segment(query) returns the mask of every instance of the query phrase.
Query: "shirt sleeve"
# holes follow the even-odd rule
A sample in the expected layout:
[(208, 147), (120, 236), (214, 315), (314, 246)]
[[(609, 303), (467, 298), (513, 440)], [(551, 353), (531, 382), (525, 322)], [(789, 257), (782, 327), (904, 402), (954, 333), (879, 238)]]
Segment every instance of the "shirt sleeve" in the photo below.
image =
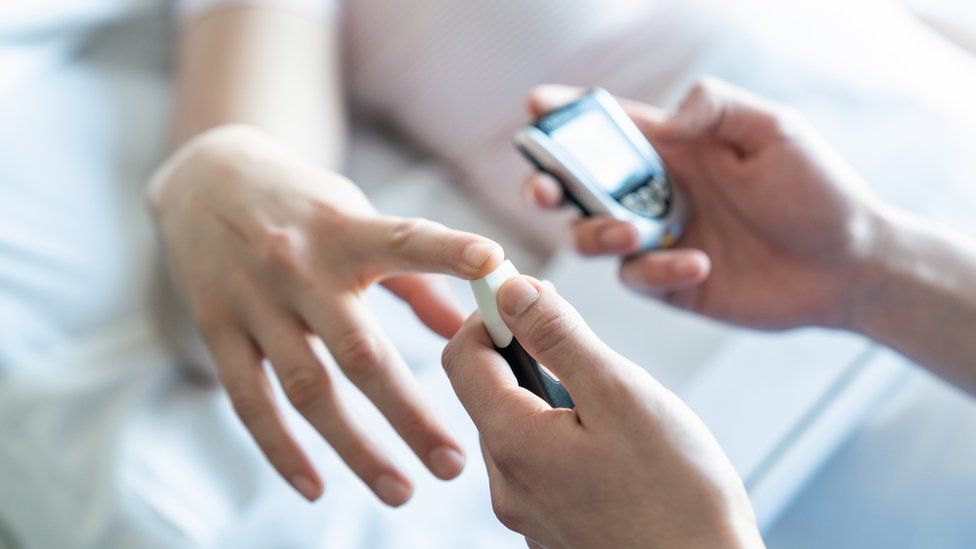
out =
[(338, 8), (338, 0), (176, 0), (176, 13), (179, 18), (186, 19), (198, 17), (210, 11), (225, 7), (245, 5), (260, 6), (264, 5), (271, 6), (278, 6), (297, 11), (309, 16), (332, 17)]

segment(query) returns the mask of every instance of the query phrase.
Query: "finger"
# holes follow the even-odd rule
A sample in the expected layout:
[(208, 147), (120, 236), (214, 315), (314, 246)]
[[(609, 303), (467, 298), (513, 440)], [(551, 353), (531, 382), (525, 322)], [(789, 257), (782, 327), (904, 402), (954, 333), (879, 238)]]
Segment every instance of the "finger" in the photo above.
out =
[(554, 84), (544, 84), (535, 87), (530, 90), (527, 99), (527, 107), (531, 116), (536, 117), (565, 105), (577, 99), (586, 92), (585, 88)]
[(595, 255), (620, 254), (630, 253), (636, 251), (640, 244), (638, 232), (634, 226), (629, 222), (618, 220), (608, 216), (601, 216), (593, 218), (586, 218), (574, 225), (573, 230), (575, 248), (581, 254), (591, 256)]
[(507, 281), (498, 289), (497, 298), (500, 316), (526, 351), (557, 376), (563, 383), (577, 405), (577, 411), (599, 401), (605, 394), (605, 386), (616, 377), (613, 370), (614, 356), (607, 346), (591, 331), (575, 309), (555, 292), (552, 287), (527, 276), (518, 276)]
[(782, 115), (785, 111), (784, 107), (714, 78), (707, 78), (698, 82), (689, 92), (674, 115), (659, 127), (655, 133), (657, 138), (669, 142), (685, 142), (707, 136), (713, 136), (734, 146), (745, 155), (751, 154), (772, 140), (780, 139), (783, 135)]
[(480, 278), (491, 272), (500, 265), (505, 256), (501, 246), (487, 238), (471, 233), (454, 230), (432, 221), (420, 218), (403, 218), (391, 216), (382, 216), (364, 220), (361, 234), (367, 239), (361, 249), (366, 251), (369, 261), (389, 273), (409, 271), (449, 274), (466, 279)]
[[(552, 84), (538, 85), (530, 91), (528, 98), (528, 110), (534, 116), (539, 116), (569, 103), (577, 99), (586, 92), (585, 88)], [(645, 134), (653, 134), (660, 124), (667, 120), (667, 113), (662, 109), (637, 101), (616, 97), (618, 101), (628, 115)]]
[(442, 358), (442, 364), (456, 394), (475, 425), (484, 437), (508, 436), (511, 426), (520, 424), (529, 416), (552, 409), (546, 403), (535, 395), (519, 386), (509, 366), (494, 348), (482, 323), (480, 314), (473, 314), (462, 326), (445, 348)]
[(449, 479), (458, 475), (464, 466), (464, 456), (461, 447), (433, 414), (414, 377), (382, 331), (375, 319), (359, 296), (348, 294), (322, 296), (313, 296), (307, 303), (312, 306), (303, 313), (310, 326), (320, 335), (343, 372), (379, 410), (430, 471), (440, 478)]
[(308, 457), (289, 432), (275, 403), (271, 387), (261, 365), (261, 358), (253, 343), (243, 331), (236, 331), (228, 328), (216, 333), (209, 331), (205, 336), (216, 363), (219, 377), (238, 416), (272, 466), (301, 494), (311, 502), (319, 498), (323, 491), (323, 483)]
[(624, 98), (616, 98), (625, 112), (646, 137), (653, 142), (659, 140), (658, 134), (661, 127), (668, 119), (668, 113), (663, 109), (635, 100)]
[(552, 209), (564, 204), (565, 195), (558, 182), (555, 181), (552, 176), (541, 172), (535, 172), (526, 179), (523, 185), (523, 197), (525, 201), (534, 206), (541, 209)]
[(464, 316), (446, 278), (438, 275), (420, 274), (394, 276), (383, 281), (382, 285), (402, 300), (409, 304), (415, 314), (428, 328), (445, 338), (452, 337), (464, 321)]
[(278, 377), (283, 391), (291, 404), (322, 436), (354, 473), (364, 481), (384, 503), (396, 507), (407, 501), (412, 493), (412, 487), (408, 478), (347, 412), (324, 365), (311, 348), (305, 326), (298, 320), (270, 306), (261, 306), (252, 300), (249, 304), (248, 322), (262, 350), (269, 360)]
[(623, 261), (620, 270), (620, 277), (623, 283), (635, 291), (659, 297), (665, 293), (697, 286), (706, 280), (709, 275), (711, 266), (709, 256), (700, 250), (690, 249), (677, 249), (651, 252)]

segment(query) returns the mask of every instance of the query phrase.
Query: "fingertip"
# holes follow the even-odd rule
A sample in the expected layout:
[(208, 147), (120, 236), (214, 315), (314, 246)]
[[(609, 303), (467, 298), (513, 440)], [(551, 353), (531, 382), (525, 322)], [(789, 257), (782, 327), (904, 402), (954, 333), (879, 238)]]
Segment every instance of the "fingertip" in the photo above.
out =
[(621, 254), (633, 252), (639, 249), (640, 239), (637, 229), (631, 223), (606, 217), (588, 219), (576, 224), (573, 229), (575, 249), (580, 253), (586, 255)]
[(504, 260), (504, 251), (502, 247), (493, 241), (486, 239), (479, 239), (477, 241), (467, 244), (462, 251), (462, 259), (468, 270), (467, 276), (471, 279), (480, 278), (492, 272), (500, 266)]
[(550, 175), (540, 172), (536, 172), (527, 178), (523, 186), (523, 200), (533, 206), (540, 209), (551, 209), (560, 206), (565, 198), (564, 193), (560, 185)]
[(383, 503), (391, 507), (398, 507), (406, 503), (411, 499), (413, 492), (413, 487), (411, 483), (404, 479), (392, 474), (384, 474), (375, 481), (374, 491)]
[(704, 281), (709, 276), (711, 263), (707, 254), (700, 250), (682, 249), (650, 252), (626, 261), (622, 264), (619, 272), (621, 281), (633, 290), (648, 293), (691, 287)]
[(629, 223), (625, 222), (620, 222), (608, 225), (601, 230), (599, 236), (599, 243), (603, 245), (607, 252), (624, 253), (636, 250), (639, 244), (639, 236), (635, 227)]
[(441, 480), (449, 480), (457, 477), (463, 470), (466, 462), (466, 458), (463, 452), (458, 448), (447, 446), (442, 446), (433, 450), (428, 457), (428, 463), (430, 471)]
[(523, 275), (512, 278), (503, 283), (499, 289), (496, 297), (499, 309), (504, 314), (511, 317), (520, 315), (532, 305), (540, 296), (540, 285), (538, 281), (530, 277)]
[(707, 278), (710, 271), (711, 265), (709, 256), (700, 250), (688, 250), (675, 260), (671, 266), (672, 272), (676, 279), (688, 282), (699, 282)]
[(301, 474), (296, 474), (289, 479), (291, 486), (310, 502), (313, 502), (320, 498), (324, 491), (324, 486), (320, 479), (315, 475)]
[(530, 113), (534, 116), (538, 116), (562, 106), (574, 100), (580, 96), (581, 92), (581, 88), (555, 84), (542, 84), (536, 86), (530, 90), (527, 100), (527, 106)]

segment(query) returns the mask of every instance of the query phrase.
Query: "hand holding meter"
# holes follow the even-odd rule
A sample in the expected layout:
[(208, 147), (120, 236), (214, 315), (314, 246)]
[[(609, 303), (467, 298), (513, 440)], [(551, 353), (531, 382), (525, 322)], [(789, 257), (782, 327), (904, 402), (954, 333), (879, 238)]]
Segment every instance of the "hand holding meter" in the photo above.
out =
[(496, 295), (502, 284), (511, 278), (520, 275), (510, 260), (506, 260), (500, 267), (485, 277), (470, 282), (471, 288), (489, 335), (496, 349), (509, 364), (520, 386), (527, 389), (547, 402), (551, 407), (574, 408), (573, 402), (563, 385), (546, 371), (521, 345), (500, 317), (497, 306)]
[(642, 249), (671, 246), (680, 236), (688, 216), (687, 203), (669, 179), (660, 158), (652, 146), (609, 93), (597, 88), (571, 103), (541, 116), (531, 125), (525, 126), (515, 136), (516, 147), (540, 170), (551, 175), (559, 182), (568, 198), (586, 215), (607, 215), (631, 223), (637, 229)]

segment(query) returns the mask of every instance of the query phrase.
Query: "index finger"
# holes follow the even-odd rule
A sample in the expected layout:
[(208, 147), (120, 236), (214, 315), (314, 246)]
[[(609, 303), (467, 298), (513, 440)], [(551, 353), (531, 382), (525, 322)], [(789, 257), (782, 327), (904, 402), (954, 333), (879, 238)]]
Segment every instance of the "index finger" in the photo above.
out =
[(454, 230), (436, 222), (421, 218), (404, 218), (392, 216), (380, 216), (366, 221), (362, 233), (367, 241), (361, 248), (367, 255), (370, 262), (388, 272), (423, 272), (447, 274), (466, 279), (478, 278), (495, 269), (503, 261), (504, 253), (500, 245), (489, 239), (469, 232)]
[(547, 403), (527, 390), (519, 386), (507, 363), (495, 349), (482, 323), (480, 314), (476, 313), (468, 318), (443, 352), (442, 363), (454, 390), (479, 432), (486, 433), (515, 424), (534, 414), (553, 410)]

